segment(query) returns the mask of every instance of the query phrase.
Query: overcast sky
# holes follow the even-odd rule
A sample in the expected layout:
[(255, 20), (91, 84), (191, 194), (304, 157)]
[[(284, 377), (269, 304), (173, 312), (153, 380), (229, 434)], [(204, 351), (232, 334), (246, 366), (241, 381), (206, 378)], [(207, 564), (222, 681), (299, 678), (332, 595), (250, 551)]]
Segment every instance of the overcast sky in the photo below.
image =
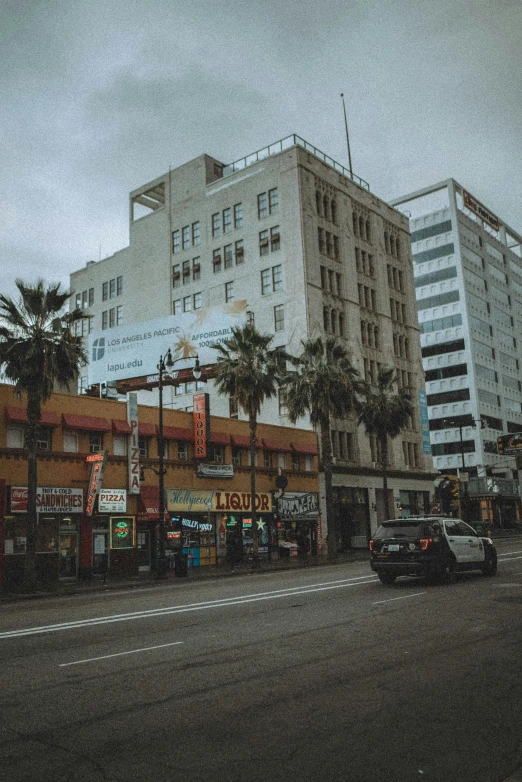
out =
[(522, 233), (522, 0), (255, 0), (0, 0), (0, 100), (0, 244), (1, 292), (14, 295), (14, 278), (69, 282), (69, 272), (128, 245), (128, 191), (205, 152), (227, 163), (295, 132), (344, 165), (348, 163), (340, 92), (345, 92), (354, 172), (369, 182), (372, 192), (388, 200), (452, 176), (515, 229)]

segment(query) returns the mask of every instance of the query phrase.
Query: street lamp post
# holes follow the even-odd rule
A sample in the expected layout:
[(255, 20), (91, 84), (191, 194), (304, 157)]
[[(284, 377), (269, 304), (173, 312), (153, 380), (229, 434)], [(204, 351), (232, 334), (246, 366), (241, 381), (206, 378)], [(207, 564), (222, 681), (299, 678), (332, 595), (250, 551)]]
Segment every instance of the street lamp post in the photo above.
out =
[[(156, 574), (159, 579), (167, 577), (166, 543), (165, 514), (164, 481), (166, 470), (164, 464), (164, 444), (163, 421), (163, 391), (164, 375), (171, 378), (174, 365), (179, 361), (185, 360), (189, 357), (183, 357), (173, 361), (170, 347), (165, 356), (161, 357), (157, 367), (159, 374), (159, 406), (158, 429), (158, 454), (159, 460), (158, 479), (159, 492), (157, 537)], [(201, 370), (198, 356), (196, 353), (194, 366), (192, 373), (195, 380), (199, 380), (201, 376)]]
[[(475, 428), (476, 424), (480, 423), (481, 428), (486, 428), (486, 422), (481, 416), (478, 420), (473, 418), (467, 423), (463, 423), (462, 421), (457, 422), (449, 419), (444, 419), (444, 424), (450, 427), (458, 428), (459, 430), (460, 451), (462, 463), (462, 471), (465, 472), (465, 456), (463, 436), (463, 428), (469, 426)], [(460, 484), (464, 482), (465, 507), (466, 511), (467, 512), (462, 514), (467, 516), (468, 498), (467, 482), (459, 480), (459, 499), (461, 511), (462, 513), (462, 498), (460, 495)]]

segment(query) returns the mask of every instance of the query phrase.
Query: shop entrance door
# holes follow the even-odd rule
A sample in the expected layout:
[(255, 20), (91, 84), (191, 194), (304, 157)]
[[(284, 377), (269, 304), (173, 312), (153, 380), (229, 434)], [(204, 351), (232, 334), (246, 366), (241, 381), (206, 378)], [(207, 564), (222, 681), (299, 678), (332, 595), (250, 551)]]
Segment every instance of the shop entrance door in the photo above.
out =
[(60, 543), (59, 547), (60, 555), (60, 567), (59, 574), (60, 578), (77, 578), (78, 556), (78, 532), (67, 532), (65, 533), (60, 533)]
[(109, 566), (109, 557), (108, 534), (107, 532), (103, 532), (93, 531), (93, 575), (104, 575), (108, 572)]
[(149, 529), (142, 531), (138, 531), (137, 536), (138, 563), (139, 571), (150, 571), (151, 567), (151, 556), (150, 533)]

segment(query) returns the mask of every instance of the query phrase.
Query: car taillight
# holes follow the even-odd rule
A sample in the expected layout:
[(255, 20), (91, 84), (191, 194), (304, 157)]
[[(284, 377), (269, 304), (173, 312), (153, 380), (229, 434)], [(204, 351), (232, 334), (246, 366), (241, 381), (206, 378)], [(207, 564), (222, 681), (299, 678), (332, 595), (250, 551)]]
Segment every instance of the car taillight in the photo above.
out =
[(369, 550), (372, 551), (373, 551), (374, 542), (373, 539), (370, 539), (369, 544)]
[(423, 551), (427, 549), (429, 545), (429, 544), (433, 542), (431, 538), (423, 538), (425, 539), (420, 539), (419, 543), (420, 545), (420, 549)]

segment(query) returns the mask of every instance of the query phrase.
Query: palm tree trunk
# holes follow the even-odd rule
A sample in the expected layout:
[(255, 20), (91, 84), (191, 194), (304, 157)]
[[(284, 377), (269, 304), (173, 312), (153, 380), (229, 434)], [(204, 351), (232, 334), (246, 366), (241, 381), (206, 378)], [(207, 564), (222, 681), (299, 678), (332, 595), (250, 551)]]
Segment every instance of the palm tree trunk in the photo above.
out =
[(257, 564), (259, 557), (259, 550), (258, 533), (255, 504), (256, 490), (256, 444), (257, 418), (255, 412), (251, 410), (249, 414), (250, 455), (250, 482), (251, 504), (252, 526), (253, 550), (253, 561)]
[(23, 588), (24, 592), (33, 592), (36, 587), (36, 537), (37, 515), (36, 505), (37, 483), (37, 428), (41, 413), (39, 399), (29, 396), (27, 405), (28, 425), (26, 433), (26, 444), (28, 452), (28, 489), (26, 535), (26, 551), (24, 565)]
[(325, 488), (325, 503), (327, 523), (327, 550), (329, 558), (336, 558), (337, 554), (337, 529), (332, 491), (332, 480), (333, 464), (329, 417), (323, 417), (320, 427), (321, 453), (321, 465), (324, 476)]
[(386, 434), (380, 438), (381, 447), (382, 469), (383, 487), (384, 497), (385, 519), (390, 519), (390, 508), (388, 492), (387, 470), (388, 458), (388, 442)]

